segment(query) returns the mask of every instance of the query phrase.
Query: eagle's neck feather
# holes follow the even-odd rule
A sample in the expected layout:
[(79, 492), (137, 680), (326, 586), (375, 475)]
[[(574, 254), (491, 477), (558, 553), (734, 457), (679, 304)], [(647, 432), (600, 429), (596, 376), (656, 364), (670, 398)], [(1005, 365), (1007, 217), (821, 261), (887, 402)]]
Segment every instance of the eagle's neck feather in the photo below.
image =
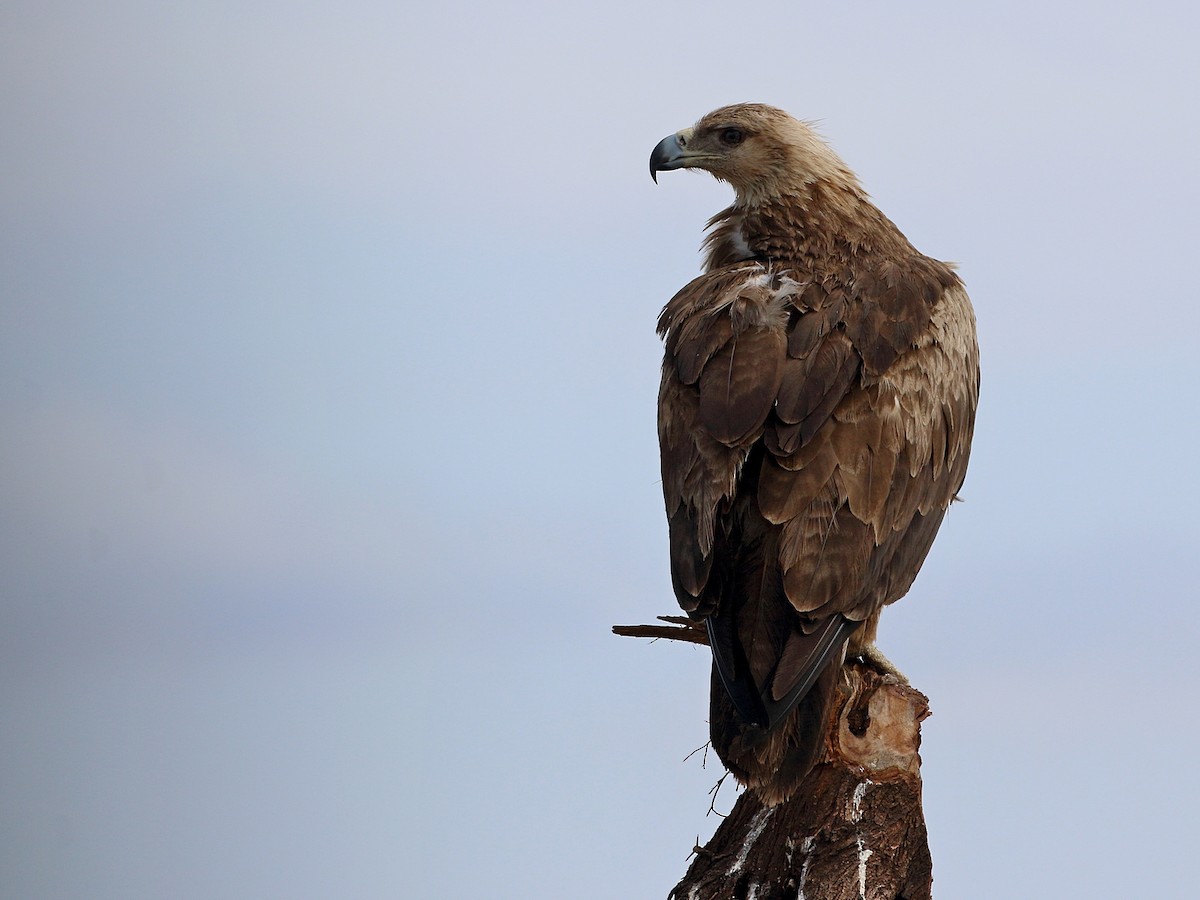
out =
[(787, 193), (747, 205), (739, 194), (738, 202), (714, 216), (708, 224), (709, 232), (704, 243), (707, 271), (755, 258), (776, 268), (800, 268), (814, 272), (842, 266), (863, 251), (893, 251), (911, 246), (899, 231), (871, 202), (855, 183), (821, 181), (800, 185)]

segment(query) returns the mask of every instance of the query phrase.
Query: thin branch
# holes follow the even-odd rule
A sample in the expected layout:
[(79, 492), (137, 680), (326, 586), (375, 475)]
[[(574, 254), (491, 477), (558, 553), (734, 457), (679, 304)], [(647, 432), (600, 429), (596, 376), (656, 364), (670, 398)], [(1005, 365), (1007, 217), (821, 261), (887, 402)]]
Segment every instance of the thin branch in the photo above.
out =
[(618, 625), (611, 627), (614, 634), (624, 636), (674, 640), (704, 645), (709, 644), (706, 627), (702, 621), (697, 622), (682, 616), (658, 616), (658, 620), (669, 624), (663, 625)]

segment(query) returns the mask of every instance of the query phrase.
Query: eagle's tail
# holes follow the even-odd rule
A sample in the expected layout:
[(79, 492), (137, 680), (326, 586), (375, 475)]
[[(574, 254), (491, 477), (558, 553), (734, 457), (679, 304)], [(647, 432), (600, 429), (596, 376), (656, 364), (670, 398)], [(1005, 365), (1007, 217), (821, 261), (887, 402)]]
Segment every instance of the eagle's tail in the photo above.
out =
[(710, 734), (715, 751), (730, 771), (769, 804), (779, 803), (792, 794), (823, 753), (827, 722), (837, 687), (847, 639), (860, 624), (836, 615), (821, 623), (808, 635), (796, 628), (785, 641), (774, 672), (761, 686), (755, 683), (733, 623), (719, 613), (708, 618), (707, 623), (714, 658), (710, 703)]

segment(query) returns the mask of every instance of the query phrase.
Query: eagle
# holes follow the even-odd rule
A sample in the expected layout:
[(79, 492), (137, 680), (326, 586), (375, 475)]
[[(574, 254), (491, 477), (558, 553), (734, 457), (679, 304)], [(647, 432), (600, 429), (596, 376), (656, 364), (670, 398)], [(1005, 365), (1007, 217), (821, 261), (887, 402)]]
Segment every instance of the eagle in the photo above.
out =
[(823, 754), (829, 715), (846, 659), (858, 659), (904, 679), (875, 645), (879, 613), (908, 592), (966, 475), (979, 389), (979, 358), (973, 307), (953, 266), (921, 254), (871, 201), (854, 173), (809, 125), (770, 105), (738, 104), (718, 109), (658, 143), (650, 157), (650, 174), (679, 169), (702, 169), (734, 188), (735, 201), (708, 222), (704, 271), (666, 303), (657, 325), (666, 346), (657, 413), (673, 592), (691, 620), (704, 623), (713, 658), (709, 718), (712, 746), (728, 770), (769, 805), (788, 800)]

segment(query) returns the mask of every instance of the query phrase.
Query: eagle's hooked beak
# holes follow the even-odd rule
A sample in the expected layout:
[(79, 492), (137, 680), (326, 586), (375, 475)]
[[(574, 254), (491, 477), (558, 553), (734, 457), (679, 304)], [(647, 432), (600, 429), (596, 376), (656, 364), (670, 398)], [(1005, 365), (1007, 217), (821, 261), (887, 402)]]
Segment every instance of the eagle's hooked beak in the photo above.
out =
[(650, 172), (653, 180), (657, 183), (657, 172), (673, 170), (687, 166), (689, 161), (686, 146), (693, 130), (689, 128), (665, 138), (657, 144), (651, 155), (649, 164)]

